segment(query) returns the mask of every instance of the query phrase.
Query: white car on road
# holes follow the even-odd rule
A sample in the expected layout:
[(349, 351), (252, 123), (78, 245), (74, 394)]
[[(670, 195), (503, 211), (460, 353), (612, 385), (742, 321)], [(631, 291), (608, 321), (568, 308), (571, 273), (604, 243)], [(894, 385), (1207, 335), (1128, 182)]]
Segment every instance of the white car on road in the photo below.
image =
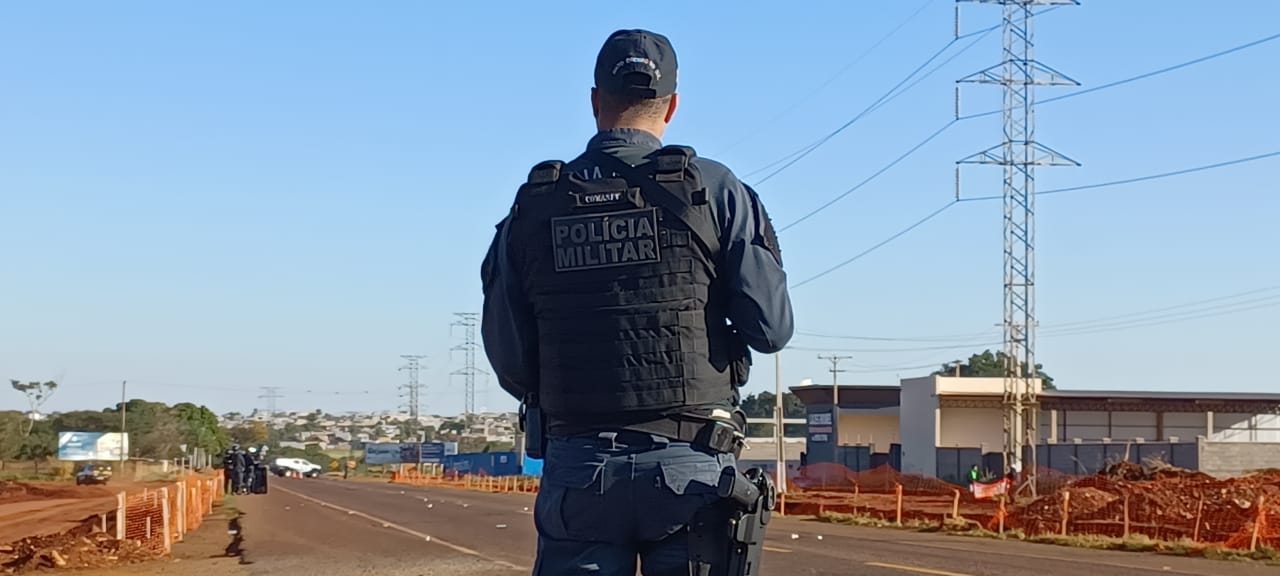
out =
[(297, 472), (305, 477), (318, 477), (322, 472), (322, 467), (305, 459), (299, 458), (295, 458), (279, 457), (274, 460), (273, 467), (277, 475), (282, 476), (289, 472)]

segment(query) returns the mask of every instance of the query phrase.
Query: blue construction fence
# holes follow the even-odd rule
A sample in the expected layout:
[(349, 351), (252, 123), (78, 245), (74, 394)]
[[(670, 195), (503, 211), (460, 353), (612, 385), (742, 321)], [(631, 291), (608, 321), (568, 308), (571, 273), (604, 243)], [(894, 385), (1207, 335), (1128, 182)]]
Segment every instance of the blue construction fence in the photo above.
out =
[[(866, 445), (843, 445), (836, 447), (835, 453), (836, 457), (835, 463), (840, 464), (851, 471), (858, 472), (875, 469), (887, 465), (896, 470), (901, 470), (901, 446), (897, 444), (891, 444), (889, 452), (874, 452), (872, 446)], [(812, 461), (806, 460), (806, 464)]]
[[(1145, 442), (1141, 443), (1091, 443), (1043, 444), (1036, 447), (1036, 459), (1039, 466), (1067, 475), (1080, 476), (1096, 474), (1111, 464), (1122, 461), (1141, 465), (1153, 460), (1188, 470), (1197, 470), (1199, 466), (1198, 449), (1195, 443)], [(1004, 469), (1003, 453), (997, 452), (983, 452), (983, 448), (937, 448), (936, 475), (939, 479), (958, 484), (965, 484), (969, 468), (976, 464), (985, 476), (999, 475)]]
[(496, 476), (513, 476), (521, 474), (521, 465), (520, 456), (515, 452), (488, 452), (484, 453), (469, 453), (444, 456), (444, 474)]

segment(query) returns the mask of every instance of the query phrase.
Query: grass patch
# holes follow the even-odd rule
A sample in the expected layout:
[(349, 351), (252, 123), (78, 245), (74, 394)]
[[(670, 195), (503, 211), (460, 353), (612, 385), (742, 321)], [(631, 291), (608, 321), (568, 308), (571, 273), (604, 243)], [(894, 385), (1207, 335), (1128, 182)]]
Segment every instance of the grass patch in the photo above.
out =
[(1234, 550), (1215, 548), (1208, 548), (1203, 551), (1203, 555), (1207, 558), (1228, 561), (1255, 561), (1274, 566), (1280, 566), (1280, 550), (1268, 547), (1261, 547), (1256, 551), (1252, 552), (1245, 550)]
[(895, 528), (919, 531), (938, 528), (937, 524), (913, 520), (905, 520), (901, 526), (890, 520), (870, 516), (829, 512), (824, 512), (814, 517), (814, 521), (836, 524), (866, 527), (887, 528)]
[(1020, 541), (1077, 548), (1153, 553), (1183, 556), (1199, 556), (1210, 559), (1228, 561), (1252, 561), (1274, 566), (1280, 566), (1280, 549), (1263, 547), (1256, 551), (1223, 549), (1185, 539), (1174, 541), (1156, 540), (1144, 535), (1138, 534), (1123, 538), (1093, 535), (1043, 535), (1029, 536), (1018, 529), (1008, 529), (1002, 534), (985, 529), (975, 522), (965, 520), (955, 521), (949, 520), (944, 524), (914, 520), (905, 521), (901, 527), (891, 520), (871, 516), (825, 512), (805, 519), (832, 524), (879, 528), (889, 528), (921, 532), (943, 532), (959, 536)]

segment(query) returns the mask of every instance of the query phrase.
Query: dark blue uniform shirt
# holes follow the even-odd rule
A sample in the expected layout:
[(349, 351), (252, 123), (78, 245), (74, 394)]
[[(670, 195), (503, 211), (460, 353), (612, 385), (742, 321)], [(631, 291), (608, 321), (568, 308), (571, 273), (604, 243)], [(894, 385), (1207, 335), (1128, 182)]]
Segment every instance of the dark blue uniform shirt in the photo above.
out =
[[(757, 195), (721, 163), (697, 156), (694, 160), (708, 193), (712, 215), (721, 232), (722, 262), (717, 270), (726, 280), (730, 295), (729, 318), (749, 347), (763, 353), (773, 353), (782, 349), (793, 335), (793, 315), (781, 260), (767, 246), (773, 234), (767, 215)], [(537, 389), (537, 330), (530, 305), (524, 294), (521, 277), (507, 249), (505, 218), (497, 227), (497, 232), (482, 265), (484, 300), (481, 331), (485, 349), (501, 387), (516, 398), (523, 398), (525, 391)], [(600, 132), (589, 141), (587, 148), (606, 152), (634, 166), (645, 161), (645, 156), (662, 147), (661, 141), (649, 132), (636, 129), (612, 129)], [(612, 172), (598, 167), (584, 155), (568, 163), (564, 168), (588, 179), (615, 176)]]

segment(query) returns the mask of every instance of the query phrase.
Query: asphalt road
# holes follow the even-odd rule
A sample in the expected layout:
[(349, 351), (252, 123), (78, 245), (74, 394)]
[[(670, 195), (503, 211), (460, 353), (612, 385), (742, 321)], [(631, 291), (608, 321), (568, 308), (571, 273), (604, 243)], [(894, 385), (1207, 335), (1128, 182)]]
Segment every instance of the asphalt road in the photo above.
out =
[[(245, 514), (240, 520), (241, 568), (251, 573), (312, 572), (342, 576), (358, 574), (529, 575), (535, 548), (531, 495), (485, 493), (445, 488), (419, 488), (387, 484), (320, 479), (272, 479), (270, 495), (237, 497), (233, 505)], [(1101, 551), (953, 536), (831, 525), (793, 519), (777, 519), (771, 525), (762, 571), (765, 575), (970, 576), (1022, 576), (1033, 572), (1039, 576), (1140, 576), (1148, 574), (1235, 576), (1277, 574), (1276, 569), (1250, 564), (1135, 553)]]

